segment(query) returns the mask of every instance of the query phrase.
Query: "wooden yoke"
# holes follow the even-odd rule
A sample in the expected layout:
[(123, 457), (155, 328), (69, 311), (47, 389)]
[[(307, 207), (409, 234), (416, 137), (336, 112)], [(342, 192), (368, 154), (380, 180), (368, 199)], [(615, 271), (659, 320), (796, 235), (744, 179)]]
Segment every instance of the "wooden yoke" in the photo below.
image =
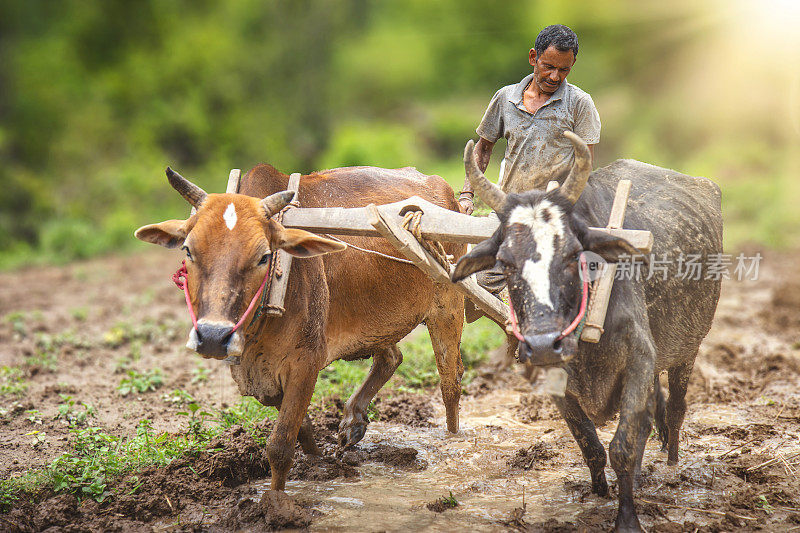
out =
[[(412, 233), (402, 227), (395, 219), (395, 215), (389, 204), (384, 206), (377, 206), (371, 204), (366, 207), (369, 217), (369, 223), (402, 254), (436, 282), (441, 283), (450, 283), (450, 274), (455, 266), (449, 265), (447, 270), (418, 242)], [(470, 276), (456, 284), (456, 288), (470, 298), (477, 307), (498, 324), (504, 324), (508, 321), (509, 315), (508, 307), (502, 302), (483, 288), (479, 286), (474, 276)]]
[[(592, 294), (586, 316), (585, 324), (581, 336), (581, 340), (597, 344), (601, 338), (611, 292), (617, 268), (616, 263), (605, 263), (604, 267), (598, 278), (593, 282)], [(621, 229), (624, 219), (631, 186), (631, 180), (619, 180), (607, 227), (611, 229)]]
[[(285, 311), (284, 302), (293, 258), (290, 254), (282, 250), (278, 250), (275, 256), (275, 266), (272, 274), (273, 278), (269, 287), (269, 293), (267, 297), (267, 303), (264, 309), (265, 315), (282, 317)], [(300, 173), (294, 173), (290, 175), (288, 183), (287, 190), (298, 192), (301, 175)], [(292, 203), (297, 203), (297, 194), (296, 196)]]

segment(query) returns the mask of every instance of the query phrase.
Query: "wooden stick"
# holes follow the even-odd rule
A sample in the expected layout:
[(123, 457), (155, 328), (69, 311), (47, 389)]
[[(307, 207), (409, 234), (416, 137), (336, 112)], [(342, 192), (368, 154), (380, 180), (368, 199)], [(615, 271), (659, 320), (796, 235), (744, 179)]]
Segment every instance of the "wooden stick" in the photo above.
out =
[[(283, 316), (285, 310), (284, 304), (293, 257), (288, 253), (282, 250), (278, 250), (276, 255), (280, 268), (280, 272), (276, 272), (275, 276), (271, 283), (266, 306), (265, 314), (272, 316)], [(292, 173), (287, 186), (287, 190), (298, 191), (301, 175), (300, 173)], [(284, 217), (294, 209), (290, 209), (284, 213)]]
[(781, 454), (777, 457), (764, 462), (760, 464), (746, 469), (746, 472), (750, 472), (768, 466), (770, 466), (782, 460), (789, 460), (794, 458), (800, 456), (800, 452), (798, 452), (786, 458), (784, 458)]
[[(432, 240), (477, 244), (492, 236), (499, 225), (499, 219), (495, 217), (475, 217), (455, 212), (441, 207), (419, 197), (415, 196), (405, 200), (381, 206), (381, 212), (400, 223), (408, 210), (420, 210), (424, 212), (420, 225), (420, 230), (423, 237)], [(370, 216), (366, 207), (352, 208), (296, 208), (285, 212), (282, 224), (286, 227), (298, 228), (317, 233), (325, 233), (335, 235), (380, 236), (379, 232), (370, 223)], [(653, 240), (651, 232), (644, 230), (609, 228), (590, 228), (625, 239), (645, 255), (651, 251)]]
[[(593, 343), (598, 343), (604, 330), (603, 328), (617, 267), (615, 263), (607, 263), (594, 285), (592, 293), (591, 304), (587, 312), (585, 325), (581, 335), (581, 340)], [(609, 229), (621, 229), (624, 219), (631, 186), (631, 180), (619, 180), (607, 227)]]
[(717, 461), (718, 460), (735, 451), (751, 443), (757, 439), (759, 437), (754, 437), (749, 440), (745, 442), (730, 449), (717, 457)]
[[(387, 206), (378, 207), (371, 203), (367, 208), (370, 215), (370, 222), (380, 234), (401, 253), (436, 282), (443, 283), (450, 283), (450, 273), (432, 257), (414, 237), (411, 233), (406, 230), (395, 221), (391, 210), (383, 211)], [(494, 321), (503, 327), (508, 319), (508, 307), (490, 293), (478, 285), (473, 276), (469, 276), (455, 285), (458, 290), (470, 298), (476, 306)]]

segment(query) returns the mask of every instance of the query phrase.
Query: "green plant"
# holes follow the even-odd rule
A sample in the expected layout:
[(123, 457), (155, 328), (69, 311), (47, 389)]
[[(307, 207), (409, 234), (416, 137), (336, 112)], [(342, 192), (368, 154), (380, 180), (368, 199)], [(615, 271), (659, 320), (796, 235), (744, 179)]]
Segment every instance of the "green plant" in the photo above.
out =
[(94, 417), (96, 410), (92, 405), (82, 402), (83, 410), (76, 409), (76, 402), (68, 395), (60, 394), (63, 403), (57, 405), (57, 413), (54, 419), (61, 419), (71, 427), (83, 425), (89, 417)]
[(189, 393), (181, 389), (176, 389), (169, 393), (165, 393), (161, 395), (162, 400), (168, 403), (175, 405), (182, 406), (189, 403), (194, 402), (193, 396)]
[(147, 371), (143, 374), (133, 370), (127, 370), (127, 377), (122, 378), (117, 388), (121, 396), (126, 396), (132, 392), (142, 393), (155, 390), (161, 387), (163, 383), (163, 377), (160, 369), (156, 368)]
[(25, 392), (28, 386), (23, 377), (23, 373), (21, 369), (17, 367), (0, 366), (0, 395), (20, 395)]
[(181, 411), (176, 414), (187, 417), (189, 420), (189, 427), (185, 434), (191, 435), (195, 442), (201, 442), (206, 440), (210, 437), (210, 433), (203, 427), (205, 421), (213, 415), (207, 411), (201, 410), (200, 404), (196, 402), (193, 402), (185, 407), (190, 411)]
[[(151, 464), (163, 465), (188, 452), (201, 449), (199, 441), (165, 433), (155, 434), (150, 419), (142, 419), (137, 425), (135, 437), (126, 439), (105, 433), (101, 428), (94, 427), (72, 430), (71, 451), (60, 456), (47, 467), (45, 474), (38, 479), (38, 485), (51, 485), (56, 492), (67, 492), (82, 497), (90, 497), (98, 501), (103, 501), (112, 494), (109, 485), (121, 476)], [(138, 478), (132, 477), (132, 483), (136, 484), (132, 490), (138, 489)]]
[(5, 320), (11, 324), (13, 332), (20, 337), (25, 338), (28, 333), (28, 328), (26, 323), (28, 319), (26, 312), (16, 311), (15, 312), (11, 312), (5, 315)]
[(83, 322), (87, 319), (88, 315), (88, 308), (84, 307), (80, 307), (78, 308), (74, 308), (70, 310), (70, 313), (73, 318), (78, 321)]
[(41, 414), (38, 410), (32, 409), (34, 410), (27, 410), (26, 413), (28, 415), (27, 418), (31, 423), (38, 424), (42, 424), (42, 421)]
[(18, 492), (18, 488), (13, 479), (0, 479), (0, 513), (8, 512), (14, 503), (19, 499)]
[(206, 382), (209, 378), (210, 370), (201, 363), (203, 362), (198, 362), (192, 370), (192, 375), (191, 384), (195, 384), (202, 383)]
[(179, 415), (188, 417), (188, 426), (187, 435), (191, 435), (196, 442), (201, 442), (206, 440), (210, 437), (210, 433), (204, 429), (204, 423), (206, 419), (211, 417), (213, 415), (207, 411), (201, 410), (200, 404), (193, 402), (186, 407), (190, 410), (188, 412), (184, 411), (176, 413)]
[(429, 510), (437, 512), (442, 512), (448, 509), (451, 509), (459, 506), (459, 503), (454, 496), (451, 489), (449, 492), (449, 496), (444, 496), (439, 498), (433, 502), (427, 504), (426, 506)]
[(38, 448), (46, 443), (47, 437), (45, 433), (37, 430), (24, 434), (31, 437), (30, 444), (34, 449)]
[(771, 514), (774, 510), (774, 508), (769, 502), (765, 495), (759, 495), (755, 505), (763, 510), (768, 514)]
[[(262, 421), (266, 419), (276, 419), (278, 410), (273, 407), (266, 407), (252, 397), (243, 397), (240, 402), (233, 406), (223, 410), (218, 411), (216, 419), (222, 428), (226, 429), (236, 425), (241, 425), (246, 429), (251, 430)], [(256, 437), (256, 432), (251, 431), (251, 434)]]

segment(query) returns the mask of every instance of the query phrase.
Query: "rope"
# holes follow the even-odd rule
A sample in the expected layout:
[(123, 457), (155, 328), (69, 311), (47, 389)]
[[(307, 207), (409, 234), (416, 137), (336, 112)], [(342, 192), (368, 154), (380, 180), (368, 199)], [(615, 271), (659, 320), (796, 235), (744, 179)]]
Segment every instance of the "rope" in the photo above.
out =
[[(270, 259), (269, 270), (266, 283), (263, 290), (259, 304), (255, 311), (253, 318), (249, 324), (248, 329), (257, 322), (260, 317), (265, 314), (265, 309), (271, 306), (268, 301), (274, 279), (283, 275), (283, 270), (280, 259), (281, 254), (273, 252)], [(299, 207), (299, 202), (295, 194), (295, 198), (273, 217), (280, 225), (286, 211), (294, 207)]]
[(382, 253), (374, 250), (367, 249), (361, 248), (346, 241), (340, 239), (334, 236), (328, 234), (324, 234), (326, 237), (341, 243), (346, 244), (350, 247), (361, 252), (373, 254), (384, 258), (407, 264), (414, 264), (412, 261)]
[(423, 213), (422, 211), (410, 211), (405, 214), (402, 225), (407, 231), (411, 232), (416, 239), (436, 260), (445, 270), (449, 271), (449, 266), (452, 262), (453, 256), (448, 255), (440, 241), (432, 241), (424, 238), (421, 233), (420, 224)]
[[(186, 304), (195, 330), (199, 327), (195, 312), (192, 305), (188, 289), (188, 274), (184, 259), (183, 259), (181, 266), (172, 276), (172, 280), (180, 290), (184, 292)], [(237, 330), (244, 322), (246, 318), (253, 309), (258, 299), (263, 293), (269, 279), (271, 279), (270, 272), (272, 265), (270, 261), (264, 279), (245, 312), (231, 330), (231, 334)]]

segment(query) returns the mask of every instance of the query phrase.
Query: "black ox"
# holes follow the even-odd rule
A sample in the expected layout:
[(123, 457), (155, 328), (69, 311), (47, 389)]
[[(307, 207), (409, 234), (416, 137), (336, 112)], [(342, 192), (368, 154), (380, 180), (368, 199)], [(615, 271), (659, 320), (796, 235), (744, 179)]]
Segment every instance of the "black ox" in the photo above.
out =
[[(485, 178), (474, 161), (472, 140), (464, 151), (467, 175), (482, 199), (496, 211), (502, 223), (496, 232), (459, 261), (452, 277), (454, 281), (501, 263), (522, 337), (520, 360), (538, 362), (561, 360), (568, 377), (564, 397), (551, 396), (580, 447), (591, 474), (593, 493), (608, 495), (608, 487), (604, 471), (607, 456), (594, 428), (619, 412), (619, 424), (609, 447), (609, 457), (620, 487), (616, 529), (639, 531), (641, 527), (634, 507), (633, 488), (654, 417), (670, 464), (677, 463), (679, 434), (686, 408), (685, 394), (699, 345), (710, 329), (720, 292), (720, 279), (680, 278), (673, 264), (665, 277), (661, 272), (649, 277), (647, 267), (638, 281), (634, 275), (615, 280), (601, 340), (596, 344), (581, 342), (571, 336), (558, 341), (559, 333), (575, 318), (581, 298), (578, 257), (584, 251), (593, 251), (609, 262), (618, 262), (624, 254), (636, 255), (636, 250), (626, 241), (588, 228), (605, 225), (619, 179), (633, 181), (625, 227), (652, 231), (654, 239), (653, 258), (678, 260), (697, 253), (704, 260), (722, 252), (722, 225), (719, 187), (707, 180), (631, 160), (619, 160), (592, 173), (588, 148), (576, 135), (566, 132), (575, 147), (575, 164), (561, 187), (551, 192), (532, 191), (507, 195)], [(669, 395), (665, 407), (657, 376), (667, 370)]]

